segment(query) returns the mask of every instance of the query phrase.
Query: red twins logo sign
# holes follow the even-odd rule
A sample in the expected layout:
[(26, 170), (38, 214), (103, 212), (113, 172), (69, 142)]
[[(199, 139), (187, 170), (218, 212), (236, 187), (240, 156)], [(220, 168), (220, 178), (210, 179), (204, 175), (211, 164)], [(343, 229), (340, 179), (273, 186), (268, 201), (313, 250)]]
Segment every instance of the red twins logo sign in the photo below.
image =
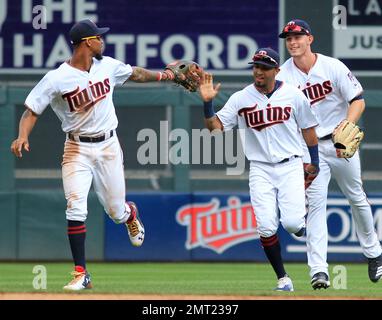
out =
[(227, 207), (220, 207), (220, 201), (214, 197), (209, 203), (196, 203), (183, 206), (176, 212), (176, 219), (178, 223), (187, 227), (187, 240), (185, 246), (189, 250), (199, 247), (208, 248), (220, 254), (229, 248), (240, 243), (259, 238), (256, 228), (256, 219), (252, 208), (251, 203), (241, 203), (240, 199), (236, 197), (229, 197)]

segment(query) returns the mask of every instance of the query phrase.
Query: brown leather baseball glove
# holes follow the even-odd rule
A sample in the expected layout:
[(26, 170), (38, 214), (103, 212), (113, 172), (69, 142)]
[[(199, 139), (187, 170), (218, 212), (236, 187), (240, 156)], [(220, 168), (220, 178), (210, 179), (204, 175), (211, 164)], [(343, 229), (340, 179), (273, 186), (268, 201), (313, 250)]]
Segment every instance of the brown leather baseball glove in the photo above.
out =
[(190, 61), (185, 61), (179, 60), (181, 61), (175, 61), (167, 65), (164, 72), (169, 76), (169, 78), (177, 84), (184, 87), (187, 90), (191, 92), (196, 92), (200, 84), (201, 79), (203, 74), (203, 70), (196, 62)]

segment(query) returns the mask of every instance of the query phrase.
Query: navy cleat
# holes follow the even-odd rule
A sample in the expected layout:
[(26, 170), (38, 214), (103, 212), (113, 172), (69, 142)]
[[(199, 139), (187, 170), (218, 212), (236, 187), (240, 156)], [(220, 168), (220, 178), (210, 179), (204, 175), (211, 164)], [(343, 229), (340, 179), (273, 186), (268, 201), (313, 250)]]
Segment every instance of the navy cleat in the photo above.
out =
[(306, 228), (304, 227), (302, 227), (298, 232), (294, 233), (295, 236), (300, 237), (304, 236), (306, 232)]
[(324, 288), (322, 289), (326, 289), (330, 287), (330, 285), (329, 276), (324, 272), (319, 272), (315, 274), (314, 274), (311, 280), (311, 284), (314, 290)]
[(369, 279), (374, 283), (379, 281), (382, 275), (382, 253), (379, 257), (373, 258), (368, 258), (368, 269)]

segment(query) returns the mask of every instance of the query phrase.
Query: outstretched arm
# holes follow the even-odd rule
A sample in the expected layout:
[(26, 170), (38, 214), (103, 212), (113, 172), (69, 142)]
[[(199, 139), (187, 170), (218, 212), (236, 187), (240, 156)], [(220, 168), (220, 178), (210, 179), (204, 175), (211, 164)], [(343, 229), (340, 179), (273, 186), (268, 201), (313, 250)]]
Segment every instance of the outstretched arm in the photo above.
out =
[(22, 149), (23, 149), (29, 152), (30, 149), (29, 144), (28, 138), (36, 122), (37, 122), (38, 116), (29, 109), (26, 109), (22, 116), (20, 120), (19, 127), (19, 134), (17, 139), (12, 142), (11, 148), (11, 152), (15, 154), (17, 158), (18, 157), (21, 158), (22, 156)]
[(174, 79), (174, 76), (170, 74), (171, 73), (165, 71), (163, 72), (157, 72), (151, 71), (147, 69), (135, 66), (131, 68), (134, 70), (129, 78), (129, 80), (140, 83), (148, 82), (161, 81), (170, 81)]

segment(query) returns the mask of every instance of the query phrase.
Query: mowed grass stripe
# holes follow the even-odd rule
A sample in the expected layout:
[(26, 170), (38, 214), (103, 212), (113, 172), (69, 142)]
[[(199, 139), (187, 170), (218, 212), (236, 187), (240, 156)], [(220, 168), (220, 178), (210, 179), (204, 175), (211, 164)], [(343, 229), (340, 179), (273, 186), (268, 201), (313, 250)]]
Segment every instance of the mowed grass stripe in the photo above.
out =
[[(327, 290), (315, 291), (311, 289), (307, 264), (286, 264), (286, 269), (293, 280), (295, 292), (291, 293), (279, 293), (272, 290), (276, 284), (275, 276), (269, 264), (257, 263), (89, 263), (87, 267), (92, 276), (94, 289), (85, 291), (84, 294), (106, 293), (143, 294), (155, 294), (164, 295), (168, 294), (221, 295), (237, 295), (254, 296), (259, 295), (320, 296), (348, 296), (378, 298), (382, 298), (382, 282), (375, 284), (368, 279), (367, 272), (367, 264), (343, 264), (347, 274), (346, 278), (338, 278), (338, 274), (331, 274), (331, 283), (337, 285), (346, 283), (346, 289), (334, 289), (333, 286)], [(71, 263), (0, 263), (0, 292), (38, 292), (63, 293), (62, 287), (71, 280), (70, 274), (72, 267)], [(31, 272), (37, 264), (45, 266), (47, 273), (47, 290), (35, 290), (32, 285), (33, 279), (37, 275)]]

